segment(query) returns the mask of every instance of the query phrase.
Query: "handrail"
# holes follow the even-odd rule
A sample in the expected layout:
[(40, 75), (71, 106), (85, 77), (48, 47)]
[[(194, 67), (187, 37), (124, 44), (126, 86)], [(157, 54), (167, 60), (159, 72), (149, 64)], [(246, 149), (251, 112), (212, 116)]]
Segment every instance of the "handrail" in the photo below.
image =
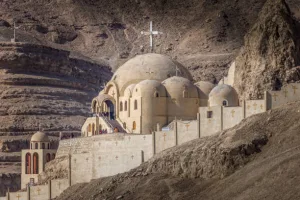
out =
[(107, 118), (102, 114), (99, 115), (104, 119), (104, 120), (110, 127), (113, 131), (114, 126), (113, 128), (112, 124), (110, 124)]

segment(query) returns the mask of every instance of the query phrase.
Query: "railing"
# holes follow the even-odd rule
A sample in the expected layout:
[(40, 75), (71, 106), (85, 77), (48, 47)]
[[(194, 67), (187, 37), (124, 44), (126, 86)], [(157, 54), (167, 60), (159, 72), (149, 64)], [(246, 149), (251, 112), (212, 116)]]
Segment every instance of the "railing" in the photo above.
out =
[[(114, 126), (113, 128), (113, 126), (103, 114), (101, 112), (100, 116), (102, 117), (105, 122), (105, 124), (106, 122), (113, 131)], [(99, 113), (98, 116), (99, 118)]]

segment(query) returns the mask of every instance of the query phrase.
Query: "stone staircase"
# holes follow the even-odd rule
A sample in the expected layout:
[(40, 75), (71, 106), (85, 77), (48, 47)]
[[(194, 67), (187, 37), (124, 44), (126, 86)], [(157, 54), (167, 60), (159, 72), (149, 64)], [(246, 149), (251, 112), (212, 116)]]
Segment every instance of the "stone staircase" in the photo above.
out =
[(116, 128), (120, 131), (118, 132), (125, 133), (126, 133), (126, 129), (125, 131), (124, 129), (117, 120), (111, 120), (107, 119), (107, 121), (111, 126), (113, 129)]

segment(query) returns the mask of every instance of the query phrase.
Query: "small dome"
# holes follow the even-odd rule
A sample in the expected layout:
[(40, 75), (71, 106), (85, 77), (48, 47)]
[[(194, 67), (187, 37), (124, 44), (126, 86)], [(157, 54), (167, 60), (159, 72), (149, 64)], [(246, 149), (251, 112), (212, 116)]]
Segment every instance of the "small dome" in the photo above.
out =
[(39, 131), (35, 133), (31, 138), (31, 142), (50, 142), (49, 138), (48, 137), (44, 132)]
[(166, 90), (164, 86), (159, 82), (155, 80), (146, 80), (139, 82), (135, 87), (133, 92), (133, 96), (144, 96), (142, 97), (148, 96), (155, 97), (153, 96), (160, 97), (166, 97)]
[(136, 84), (142, 80), (151, 79), (155, 79), (161, 82), (166, 79), (175, 75), (178, 70), (178, 75), (186, 78), (192, 81), (192, 76), (186, 68), (176, 61), (172, 60), (169, 56), (159, 54), (151, 53), (147, 54), (139, 55), (129, 60), (117, 69), (113, 76), (111, 80), (115, 82), (119, 88), (122, 95), (125, 90), (130, 84)]
[[(218, 85), (215, 87), (213, 89), (210, 93), (209, 96), (209, 106), (228, 106), (232, 107), (233, 106), (238, 106), (239, 104), (238, 94), (234, 88), (228, 85), (224, 84), (220, 85)], [(225, 104), (226, 102), (226, 105)]]
[(199, 98), (199, 93), (198, 95), (197, 87), (189, 80), (185, 78), (176, 76), (172, 76), (174, 77), (169, 78), (162, 82), (162, 83), (165, 87), (169, 96), (173, 99), (174, 98), (178, 100), (184, 98)]
[(205, 81), (202, 81), (195, 83), (195, 87), (196, 85), (199, 90), (200, 99), (208, 99), (209, 95), (209, 94), (211, 91), (215, 86), (215, 85), (210, 82)]
[(132, 97), (133, 92), (134, 90), (134, 86), (135, 88), (136, 84), (132, 84), (130, 85), (125, 89), (124, 96), (127, 97)]

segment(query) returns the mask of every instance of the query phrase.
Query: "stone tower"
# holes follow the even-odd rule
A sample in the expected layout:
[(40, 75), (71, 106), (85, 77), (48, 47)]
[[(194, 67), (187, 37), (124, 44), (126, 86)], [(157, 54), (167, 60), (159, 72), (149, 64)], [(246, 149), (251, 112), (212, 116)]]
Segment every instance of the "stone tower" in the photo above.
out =
[(30, 149), (22, 150), (22, 162), (21, 187), (26, 189), (26, 185), (29, 184), (33, 185), (38, 182), (38, 178), (39, 174), (43, 172), (46, 163), (54, 159), (57, 150), (51, 148), (50, 141), (48, 137), (44, 132), (39, 131), (33, 135), (31, 139), (30, 145)]

